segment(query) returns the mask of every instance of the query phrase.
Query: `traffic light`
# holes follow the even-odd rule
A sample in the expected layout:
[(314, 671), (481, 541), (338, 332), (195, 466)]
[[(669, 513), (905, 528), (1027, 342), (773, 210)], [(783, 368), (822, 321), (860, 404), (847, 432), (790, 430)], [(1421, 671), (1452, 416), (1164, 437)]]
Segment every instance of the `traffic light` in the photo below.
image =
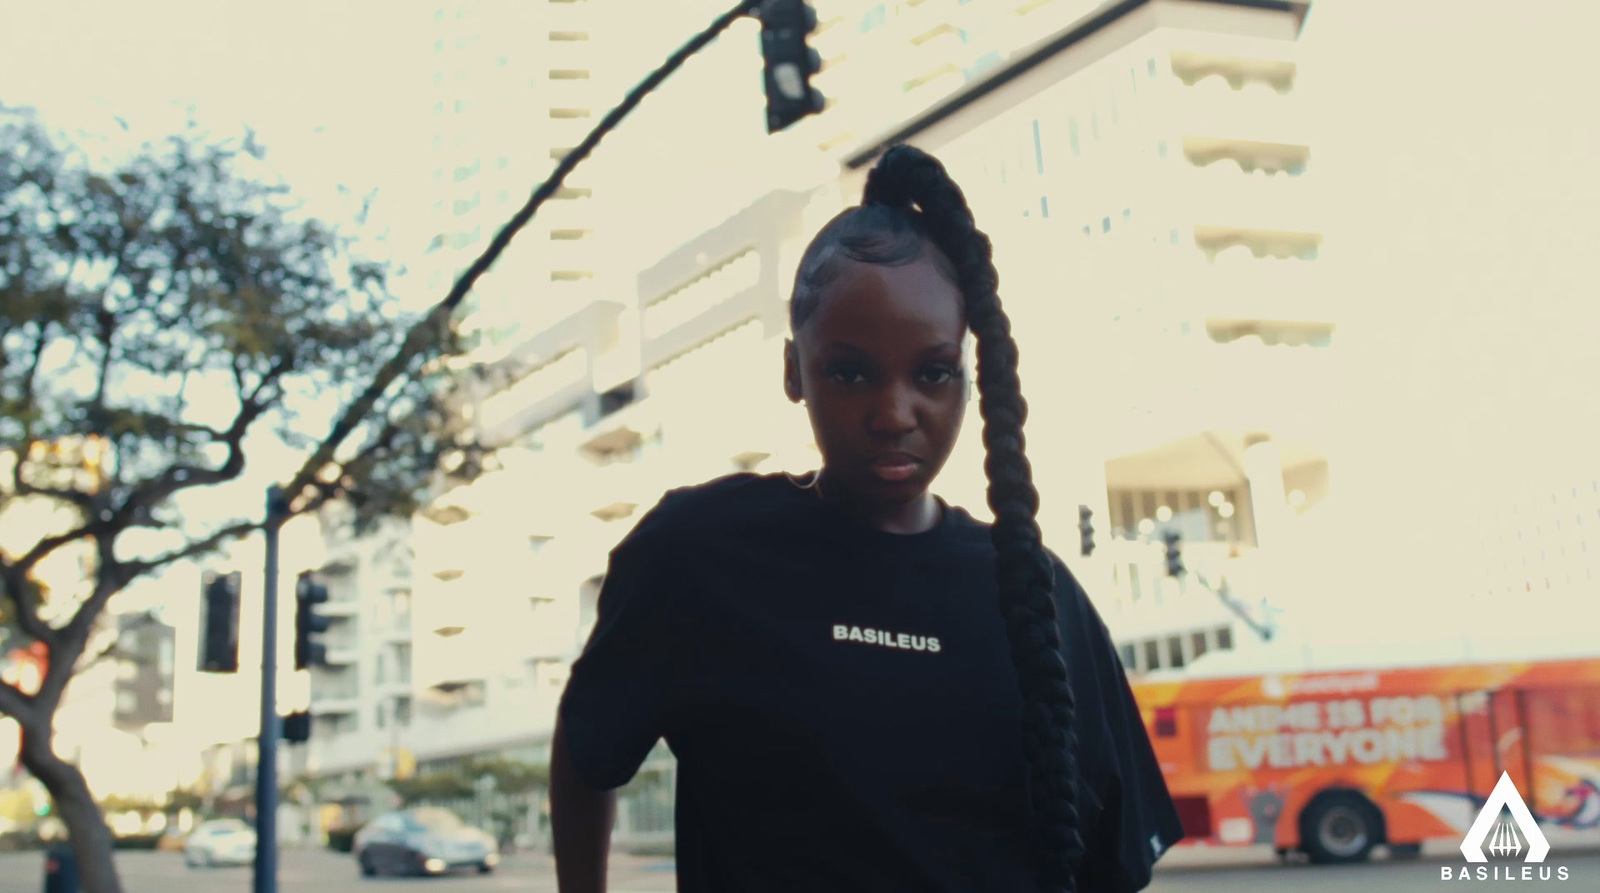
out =
[(1081, 556), (1090, 557), (1094, 549), (1093, 536), (1094, 532), (1091, 521), (1092, 511), (1087, 505), (1079, 505), (1079, 512), (1080, 520)]
[(201, 625), (202, 635), (198, 669), (203, 672), (233, 673), (238, 671), (238, 650), (240, 573), (235, 572), (225, 575), (206, 573), (203, 579), (203, 597)]
[(1166, 569), (1168, 576), (1177, 577), (1184, 576), (1185, 570), (1181, 556), (1181, 537), (1178, 531), (1171, 529), (1166, 529), (1163, 534), (1163, 538), (1166, 548)]
[(762, 24), (761, 41), (764, 64), (764, 84), (767, 101), (767, 127), (769, 134), (779, 132), (805, 116), (822, 111), (826, 100), (810, 83), (810, 78), (821, 69), (821, 55), (807, 44), (807, 37), (818, 27), (815, 9), (803, 0), (763, 0), (758, 13)]
[(283, 725), (282, 736), (284, 741), (291, 743), (303, 743), (310, 740), (312, 722), (310, 713), (303, 711), (298, 711), (283, 717)]
[(313, 639), (315, 635), (325, 632), (331, 623), (331, 619), (316, 613), (316, 606), (328, 601), (329, 595), (326, 586), (318, 582), (310, 571), (304, 571), (299, 575), (296, 590), (297, 604), (295, 630), (294, 658), (296, 670), (325, 665), (326, 650), (323, 644)]

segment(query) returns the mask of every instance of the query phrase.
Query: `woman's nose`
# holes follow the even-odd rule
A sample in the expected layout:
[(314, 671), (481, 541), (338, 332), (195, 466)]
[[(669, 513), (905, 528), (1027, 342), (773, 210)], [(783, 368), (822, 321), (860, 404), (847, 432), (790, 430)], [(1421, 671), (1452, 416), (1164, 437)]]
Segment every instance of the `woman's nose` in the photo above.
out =
[(916, 420), (914, 405), (914, 395), (904, 385), (891, 385), (884, 387), (878, 394), (869, 423), (874, 430), (887, 434), (898, 434), (907, 432), (915, 428)]

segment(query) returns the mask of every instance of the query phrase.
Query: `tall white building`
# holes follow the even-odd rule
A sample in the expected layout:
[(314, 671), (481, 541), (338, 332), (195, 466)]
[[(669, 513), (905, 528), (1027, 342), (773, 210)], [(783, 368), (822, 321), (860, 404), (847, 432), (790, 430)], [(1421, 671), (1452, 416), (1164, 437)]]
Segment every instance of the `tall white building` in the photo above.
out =
[[(326, 801), (345, 803), (352, 811), (345, 819), (358, 820), (387, 805), (388, 796), (377, 786), (405, 764), (413, 711), (412, 664), (412, 614), (413, 563), (410, 521), (385, 521), (372, 535), (354, 538), (341, 514), (347, 507), (335, 503), (322, 511), (323, 562), (313, 570), (328, 590), (329, 600), (316, 608), (317, 613), (330, 619), (329, 629), (316, 638), (326, 646), (326, 666), (309, 668), (309, 711), (312, 716), (312, 740), (306, 745), (284, 745), (295, 752), (294, 772), (306, 772), (329, 782), (322, 792)], [(285, 573), (280, 598), (293, 602), (295, 576)], [(282, 699), (284, 713), (291, 710), (291, 696)], [(341, 816), (328, 815), (323, 822), (336, 825)], [(293, 637), (292, 625), (279, 635)]]
[[(634, 294), (589, 303), (508, 344), (481, 383), (472, 416), (485, 440), (501, 446), (495, 467), (475, 483), (450, 489), (416, 520), (414, 681), (418, 706), (410, 733), (420, 772), (443, 771), (476, 752), (543, 762), (565, 671), (590, 629), (608, 551), (664, 490), (740, 469), (806, 471), (819, 461), (804, 412), (780, 397), (781, 355), (792, 276), (807, 239), (830, 215), (858, 198), (866, 163), (885, 141), (908, 140), (934, 151), (951, 167), (995, 242), (1033, 414), (1029, 426), (1047, 541), (1080, 573), (1123, 643), (1130, 666), (1161, 667), (1234, 642), (1240, 625), (1212, 596), (1162, 580), (1153, 524), (1181, 524), (1190, 565), (1216, 571), (1232, 561), (1243, 579), (1256, 543), (1318, 505), (1328, 488), (1327, 452), (1313, 407), (1327, 403), (1335, 320), (1314, 295), (1321, 234), (1315, 219), (1309, 141), (1296, 116), (1294, 47), (1303, 8), (1153, 0), (1075, 19), (1064, 12), (984, 33), (994, 62), (963, 61), (974, 38), (945, 44), (958, 74), (933, 91), (913, 77), (829, 92), (851, 96), (878, 130), (815, 147), (844, 165), (842, 178), (815, 191), (773, 191), (642, 271)], [(619, 835), (636, 843), (670, 834), (671, 760), (663, 747), (625, 796)], [(970, 424), (939, 484), (942, 495), (984, 516), (981, 432)], [(855, 37), (845, 56), (935, 31), (965, 22), (964, 4), (909, 4), (873, 45)], [(1090, 561), (1076, 558), (1078, 503), (1095, 506), (1101, 548)], [(813, 132), (844, 120), (844, 104), (804, 124)], [(931, 57), (906, 51), (912, 69)]]
[[(442, 296), (555, 165), (618, 99), (616, 65), (606, 65), (608, 4), (592, 0), (461, 0), (443, 4), (433, 15), (431, 115), (434, 123), (431, 149), (435, 240), (426, 265), (429, 292)], [(477, 283), (464, 308), (465, 328), (489, 345), (510, 344), (591, 301), (607, 273), (600, 261), (606, 235), (595, 226), (606, 198), (595, 191), (592, 165), (586, 165), (545, 205), (494, 269)]]

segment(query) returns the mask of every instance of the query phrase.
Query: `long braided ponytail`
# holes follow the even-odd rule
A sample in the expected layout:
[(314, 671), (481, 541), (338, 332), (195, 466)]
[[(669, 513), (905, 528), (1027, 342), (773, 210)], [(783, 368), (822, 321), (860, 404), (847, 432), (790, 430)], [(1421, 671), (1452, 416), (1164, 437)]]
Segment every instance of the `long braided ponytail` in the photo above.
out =
[(1048, 889), (1076, 893), (1074, 868), (1083, 852), (1078, 813), (1075, 701), (1061, 652), (1052, 561), (1044, 550), (1036, 517), (1039, 501), (1024, 448), (1023, 425), (1027, 410), (1018, 375), (1018, 350), (997, 293), (998, 279), (989, 238), (978, 229), (963, 194), (937, 159), (914, 147), (899, 144), (888, 150), (868, 177), (861, 206), (844, 211), (820, 231), (801, 260), (791, 312), (791, 324), (796, 331), (814, 309), (819, 289), (837, 275), (839, 265), (831, 262), (840, 252), (856, 261), (891, 264), (907, 262), (922, 253), (924, 240), (936, 246), (964, 297), (967, 323), (976, 336), (978, 385), (990, 508), (993, 513), (992, 540), (996, 550), (999, 600), (1024, 701), (1024, 750), (1030, 769), (1034, 835), (1042, 879)]

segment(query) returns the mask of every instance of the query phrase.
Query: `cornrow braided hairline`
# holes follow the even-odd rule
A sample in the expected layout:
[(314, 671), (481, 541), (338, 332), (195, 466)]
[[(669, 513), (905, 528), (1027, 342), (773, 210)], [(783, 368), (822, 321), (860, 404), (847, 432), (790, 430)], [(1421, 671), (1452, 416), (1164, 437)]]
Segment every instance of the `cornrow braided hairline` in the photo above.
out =
[(862, 201), (909, 209), (914, 202), (931, 241), (953, 262), (967, 306), (968, 323), (977, 337), (978, 377), (989, 503), (995, 517), (992, 529), (1000, 603), (1024, 701), (1024, 749), (1032, 771), (1035, 841), (1043, 880), (1053, 888), (1072, 893), (1077, 889), (1074, 870), (1083, 850), (1077, 805), (1076, 706), (1061, 651), (1054, 589), (1054, 567), (1044, 549), (1036, 518), (1039, 502), (1026, 455), (1023, 430), (1027, 409), (1018, 374), (1018, 350), (997, 293), (998, 274), (992, 263), (992, 242), (978, 228), (959, 188), (936, 159), (910, 146), (892, 147), (869, 175)]

